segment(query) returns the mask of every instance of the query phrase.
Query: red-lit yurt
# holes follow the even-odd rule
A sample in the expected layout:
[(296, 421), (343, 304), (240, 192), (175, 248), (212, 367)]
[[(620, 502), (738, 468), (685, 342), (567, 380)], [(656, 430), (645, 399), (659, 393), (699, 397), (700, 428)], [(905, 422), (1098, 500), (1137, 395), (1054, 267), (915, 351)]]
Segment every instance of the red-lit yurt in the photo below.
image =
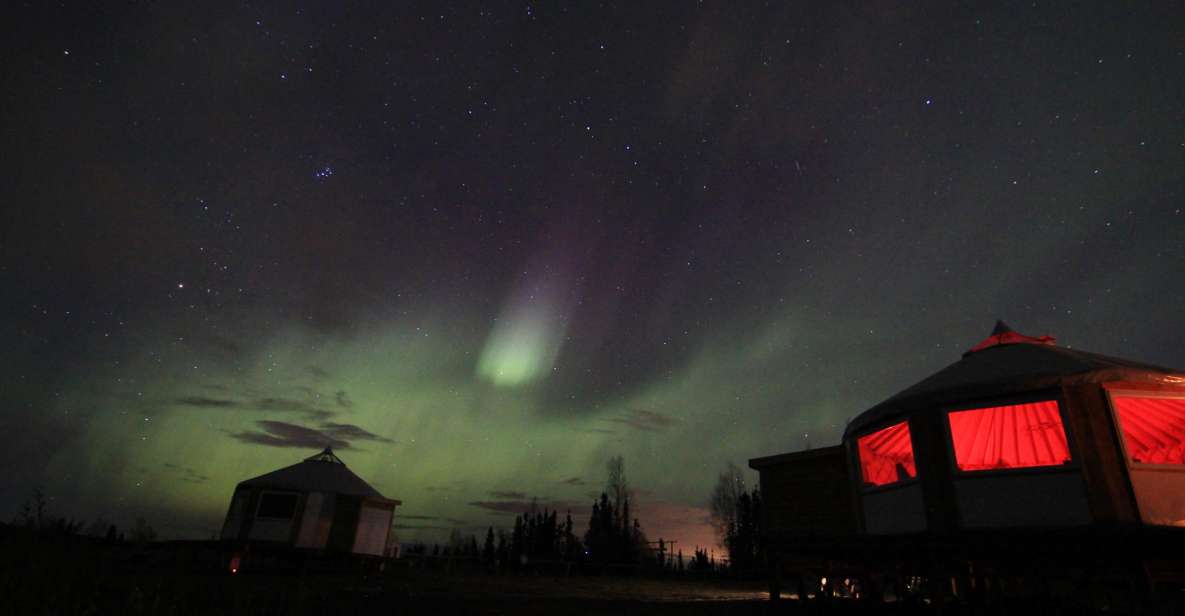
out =
[(1051, 337), (1025, 337), (999, 322), (990, 336), (965, 353), (962, 359), (859, 415), (848, 426), (844, 437), (856, 486), (857, 516), (866, 534), (892, 534), (1006, 527), (1070, 527), (1094, 524), (1115, 525), (1185, 526), (1185, 372), (1057, 346)]
[(1185, 598), (1185, 511), (1185, 372), (1058, 346), (1051, 337), (1025, 337), (999, 322), (993, 332), (954, 363), (852, 419), (839, 445), (751, 459), (750, 466), (759, 472), (763, 503), (763, 540), (770, 559), (770, 594), (778, 596), (784, 578), (801, 594), (884, 593), (887, 584), (899, 598), (920, 579), (930, 598), (999, 591), (1046, 593), (1055, 582), (1118, 589), (1136, 598), (1155, 588)]

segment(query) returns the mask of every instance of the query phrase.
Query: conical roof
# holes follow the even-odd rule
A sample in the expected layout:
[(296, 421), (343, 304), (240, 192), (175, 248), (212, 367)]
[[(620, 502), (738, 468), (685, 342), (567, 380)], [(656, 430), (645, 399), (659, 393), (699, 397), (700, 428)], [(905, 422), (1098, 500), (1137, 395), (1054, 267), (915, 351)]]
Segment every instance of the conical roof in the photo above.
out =
[(918, 410), (980, 398), (1007, 395), (1053, 387), (1069, 381), (1086, 382), (1123, 381), (1185, 384), (1185, 372), (1144, 363), (1056, 346), (1050, 336), (1032, 337), (1014, 332), (1002, 322), (998, 322), (991, 335), (964, 354), (963, 358), (875, 406), (851, 421), (845, 431), (845, 438), (854, 432)]
[(325, 450), (296, 464), (240, 482), (237, 486), (315, 492), (326, 492), (346, 495), (384, 498), (379, 492), (347, 468), (345, 464), (327, 446)]

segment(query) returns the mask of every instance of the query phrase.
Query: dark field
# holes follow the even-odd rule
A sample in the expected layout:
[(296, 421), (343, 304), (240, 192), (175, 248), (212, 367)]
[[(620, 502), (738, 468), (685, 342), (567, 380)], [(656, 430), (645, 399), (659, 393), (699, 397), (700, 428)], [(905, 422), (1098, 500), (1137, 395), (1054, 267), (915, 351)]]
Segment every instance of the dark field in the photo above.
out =
[(722, 614), (1006, 614), (1039, 611), (1046, 615), (1092, 613), (1173, 613), (1161, 610), (1112, 605), (1103, 612), (1064, 602), (1032, 602), (988, 608), (949, 604), (942, 611), (923, 603), (868, 604), (839, 599), (769, 602), (763, 582), (681, 577), (570, 575), (491, 575), (436, 563), (397, 561), (383, 571), (317, 571), (309, 567), (286, 573), (244, 573), (232, 575), (218, 565), (222, 556), (216, 542), (131, 544), (111, 543), (72, 536), (41, 536), (9, 529), (0, 536), (0, 594), (6, 614), (173, 614), (182, 615), (249, 614), (294, 616), (332, 614), (559, 614), (564, 616), (621, 614), (694, 616)]
[(430, 563), (397, 562), (383, 571), (326, 571), (323, 567), (280, 573), (249, 572), (232, 575), (221, 566), (224, 556), (213, 542), (132, 544), (112, 543), (75, 536), (44, 536), (8, 528), (0, 539), (0, 593), (13, 614), (261, 614), (290, 615), (351, 613), (484, 614), (764, 614), (768, 603), (760, 582), (735, 583), (690, 579), (651, 579), (605, 576), (488, 575)]

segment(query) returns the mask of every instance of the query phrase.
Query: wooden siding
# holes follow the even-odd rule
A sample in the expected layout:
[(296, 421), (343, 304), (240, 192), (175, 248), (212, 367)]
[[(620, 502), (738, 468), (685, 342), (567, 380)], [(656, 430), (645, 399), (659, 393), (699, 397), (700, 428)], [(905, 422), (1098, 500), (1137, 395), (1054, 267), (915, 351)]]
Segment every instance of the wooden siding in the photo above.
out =
[(846, 452), (842, 445), (751, 460), (750, 467), (759, 470), (766, 528), (770, 534), (781, 536), (811, 536), (851, 534), (857, 529), (850, 494)]

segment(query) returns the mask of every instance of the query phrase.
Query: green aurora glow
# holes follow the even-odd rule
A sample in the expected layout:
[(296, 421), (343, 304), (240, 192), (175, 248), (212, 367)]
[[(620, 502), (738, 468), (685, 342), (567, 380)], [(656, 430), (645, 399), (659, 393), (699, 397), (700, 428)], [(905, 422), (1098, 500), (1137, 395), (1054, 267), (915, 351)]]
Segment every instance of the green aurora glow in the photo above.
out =
[(1, 435), (0, 515), (10, 516), (39, 488), (55, 514), (127, 524), (143, 515), (167, 537), (205, 538), (217, 533), (236, 482), (296, 462), (330, 442), (351, 468), (387, 496), (402, 500), (396, 530), (405, 542), (506, 526), (532, 501), (580, 514), (602, 489), (606, 459), (621, 454), (637, 494), (636, 513), (651, 538), (677, 539), (686, 552), (711, 541), (704, 507), (717, 475), (728, 463), (838, 442), (846, 420), (953, 361), (1003, 319), (1026, 334), (1054, 334), (1064, 345), (1171, 366), (1184, 365), (1185, 198), (1180, 7), (1100, 3), (1087, 12), (1044, 3), (950, 8), (791, 3), (541, 4), (530, 11), (403, 3), (218, 6), (197, 3), (94, 5), (13, 4), (4, 149), (10, 153), (0, 263)]

